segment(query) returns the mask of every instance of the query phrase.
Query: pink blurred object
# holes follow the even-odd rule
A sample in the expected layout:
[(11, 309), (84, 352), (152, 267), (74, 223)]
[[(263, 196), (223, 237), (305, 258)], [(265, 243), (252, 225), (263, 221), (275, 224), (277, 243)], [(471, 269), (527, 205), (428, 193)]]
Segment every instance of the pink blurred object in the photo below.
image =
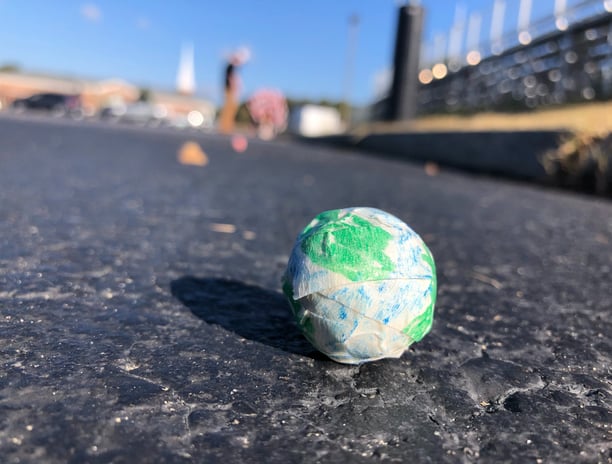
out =
[(247, 148), (248, 147), (248, 143), (247, 138), (242, 135), (234, 135), (231, 139), (231, 143), (232, 147), (236, 152), (240, 153), (244, 152)]
[(248, 101), (247, 107), (252, 118), (258, 127), (258, 134), (261, 138), (268, 139), (272, 138), (277, 134), (283, 131), (287, 127), (288, 109), (286, 99), (280, 91), (273, 89), (262, 89), (255, 92)]

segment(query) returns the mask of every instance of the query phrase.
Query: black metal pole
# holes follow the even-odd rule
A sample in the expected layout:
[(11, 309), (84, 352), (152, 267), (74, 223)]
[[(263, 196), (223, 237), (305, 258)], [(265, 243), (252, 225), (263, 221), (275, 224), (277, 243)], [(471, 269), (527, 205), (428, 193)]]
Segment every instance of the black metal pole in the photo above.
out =
[(419, 59), (421, 44), (424, 12), (423, 8), (417, 5), (406, 5), (399, 8), (398, 22), (394, 56), (394, 71), (387, 113), (387, 120), (408, 120), (415, 117), (417, 106), (418, 74)]

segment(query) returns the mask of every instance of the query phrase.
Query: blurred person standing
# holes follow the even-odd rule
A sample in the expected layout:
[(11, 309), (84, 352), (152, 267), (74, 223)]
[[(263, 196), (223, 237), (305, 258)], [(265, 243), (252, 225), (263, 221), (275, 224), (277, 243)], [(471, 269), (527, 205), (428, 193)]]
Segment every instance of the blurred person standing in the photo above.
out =
[(245, 63), (249, 58), (250, 54), (247, 49), (243, 48), (232, 54), (229, 59), (225, 70), (224, 89), (224, 103), (220, 114), (219, 123), (219, 130), (221, 133), (228, 134), (233, 132), (235, 127), (235, 121), (239, 106), (238, 98), (240, 90), (240, 80), (237, 74), (237, 68)]

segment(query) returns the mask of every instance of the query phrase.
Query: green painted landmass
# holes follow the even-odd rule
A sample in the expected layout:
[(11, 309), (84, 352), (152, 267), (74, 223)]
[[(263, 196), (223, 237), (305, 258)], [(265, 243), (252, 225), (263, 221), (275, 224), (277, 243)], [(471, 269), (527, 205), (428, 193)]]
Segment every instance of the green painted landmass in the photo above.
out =
[(337, 209), (338, 210), (332, 210), (323, 212), (316, 216), (306, 228), (302, 231), (301, 236), (304, 236), (313, 229), (319, 226), (319, 224), (324, 224), (333, 223), (337, 221), (340, 215), (341, 210)]
[(390, 233), (383, 229), (356, 215), (348, 213), (340, 218), (340, 210), (331, 210), (323, 213), (316, 218), (319, 222), (312, 227), (307, 227), (302, 234), (301, 249), (310, 259), (314, 263), (333, 272), (343, 275), (353, 281), (375, 280), (387, 278), (394, 269), (394, 264), (384, 251), (392, 237)]

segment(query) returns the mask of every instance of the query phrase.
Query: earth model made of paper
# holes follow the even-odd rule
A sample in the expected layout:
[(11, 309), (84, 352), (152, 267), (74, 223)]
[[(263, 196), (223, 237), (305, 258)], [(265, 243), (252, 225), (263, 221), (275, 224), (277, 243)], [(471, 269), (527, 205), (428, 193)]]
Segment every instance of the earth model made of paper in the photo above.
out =
[(288, 298), (298, 326), (313, 346), (333, 360), (349, 364), (358, 364), (383, 358), (398, 358), (414, 342), (420, 341), (432, 328), (436, 291), (436, 272), (433, 256), (419, 235), (398, 218), (379, 209), (356, 207), (323, 212), (313, 219), (299, 235), (293, 248), (283, 280), (283, 291)]

